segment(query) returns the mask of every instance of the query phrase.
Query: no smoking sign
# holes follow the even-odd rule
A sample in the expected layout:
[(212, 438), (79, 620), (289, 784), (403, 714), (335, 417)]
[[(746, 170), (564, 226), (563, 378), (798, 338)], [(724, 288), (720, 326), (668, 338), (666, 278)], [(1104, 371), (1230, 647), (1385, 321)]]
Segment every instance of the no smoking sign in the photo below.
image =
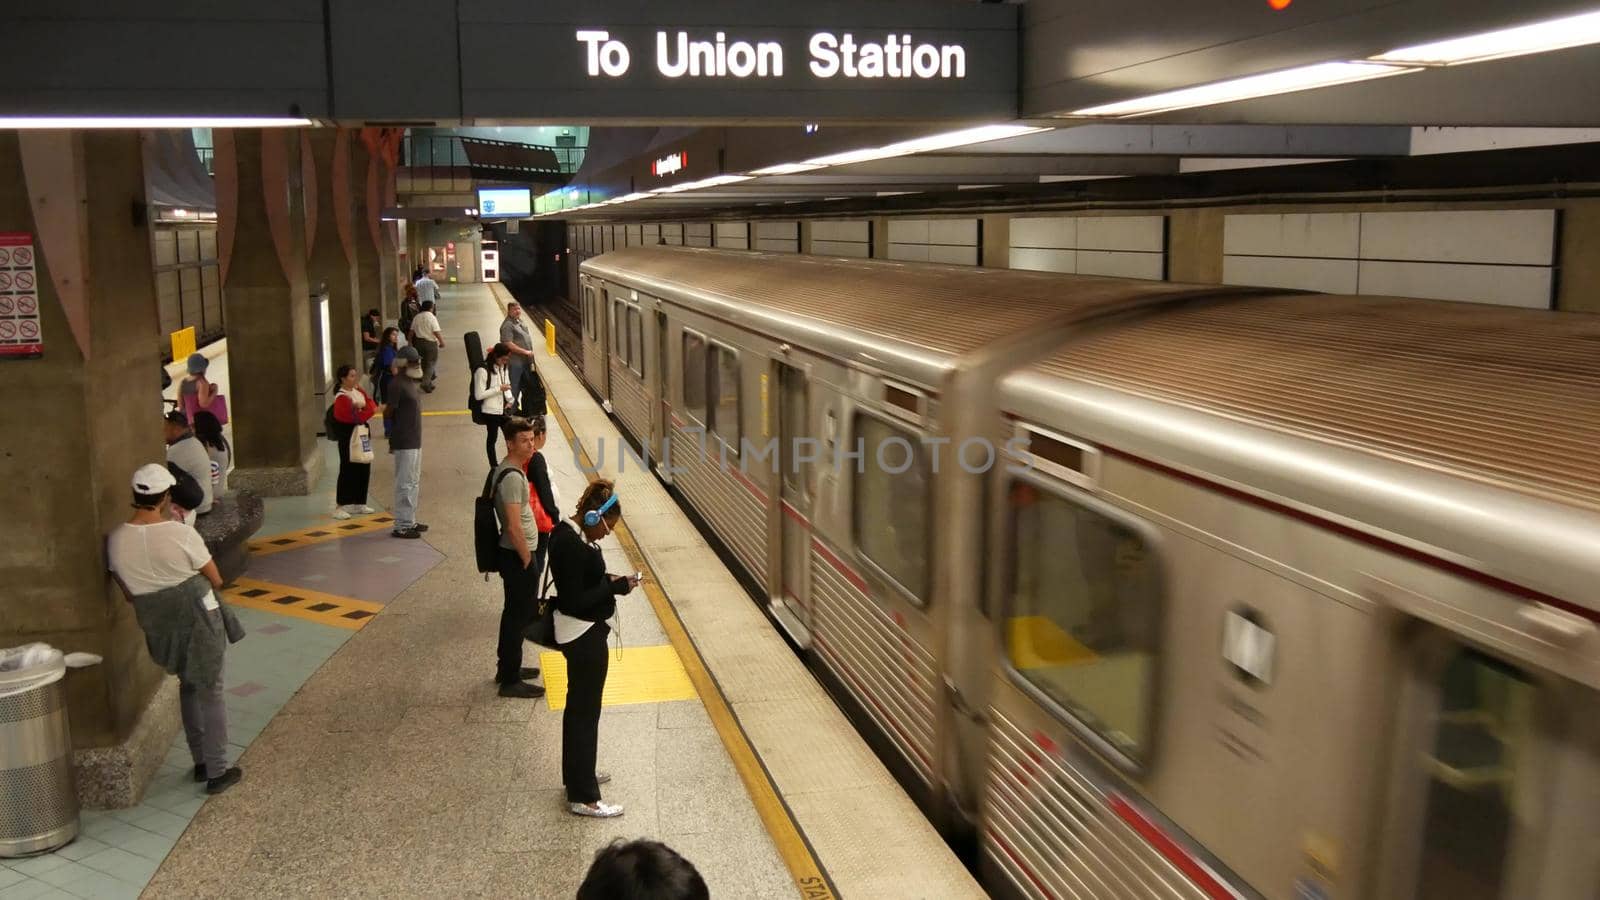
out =
[(35, 292), (37, 277), (34, 268), (34, 238), (29, 232), (0, 233), (0, 358), (28, 358), (42, 355), (43, 347), (38, 298)]

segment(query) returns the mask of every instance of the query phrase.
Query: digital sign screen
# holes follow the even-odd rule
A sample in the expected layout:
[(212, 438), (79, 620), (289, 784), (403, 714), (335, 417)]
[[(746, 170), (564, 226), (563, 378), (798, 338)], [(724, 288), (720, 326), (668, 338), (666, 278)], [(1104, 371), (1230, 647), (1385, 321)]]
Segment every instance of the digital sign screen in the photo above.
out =
[(480, 216), (485, 218), (498, 217), (527, 217), (532, 215), (532, 201), (530, 189), (525, 187), (516, 188), (478, 188), (478, 207)]

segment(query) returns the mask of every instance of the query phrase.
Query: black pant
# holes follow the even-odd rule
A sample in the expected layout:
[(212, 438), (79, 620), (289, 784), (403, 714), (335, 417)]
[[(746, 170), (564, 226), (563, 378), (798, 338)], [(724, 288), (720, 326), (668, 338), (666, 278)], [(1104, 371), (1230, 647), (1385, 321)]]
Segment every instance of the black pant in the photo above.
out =
[(491, 470), (499, 464), (496, 454), (496, 445), (501, 433), (501, 429), (506, 420), (506, 416), (483, 413), (486, 424), (486, 452)]
[(608, 670), (609, 658), (607, 639), (610, 629), (604, 622), (594, 624), (579, 638), (560, 647), (567, 664), (567, 699), (562, 721), (562, 774), (569, 803), (594, 803), (601, 799), (596, 773), (597, 746), (602, 694)]
[(364, 506), (367, 501), (371, 467), (369, 463), (351, 463), (349, 455), (349, 441), (355, 427), (341, 423), (339, 430), (338, 450), (339, 468), (336, 485), (336, 506)]
[(542, 548), (535, 552), (530, 565), (524, 568), (516, 552), (501, 547), (499, 551), (499, 573), (503, 581), (504, 603), (499, 629), (497, 656), (496, 681), (503, 684), (519, 681), (523, 655), (523, 633), (530, 622), (535, 608), (535, 599), (544, 562), (545, 553)]

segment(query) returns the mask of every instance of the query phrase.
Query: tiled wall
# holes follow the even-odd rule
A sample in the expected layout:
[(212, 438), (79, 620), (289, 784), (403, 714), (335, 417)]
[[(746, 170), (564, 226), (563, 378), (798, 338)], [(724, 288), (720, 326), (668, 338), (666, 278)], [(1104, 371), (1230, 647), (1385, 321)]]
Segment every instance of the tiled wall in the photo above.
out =
[(811, 253), (817, 255), (867, 258), (871, 257), (871, 223), (867, 220), (819, 220), (811, 222)]
[(1555, 209), (1229, 215), (1225, 217), (1223, 275), (1225, 283), (1269, 286), (1351, 294), (1411, 296), (1546, 309), (1552, 307), (1557, 216)]
[(720, 222), (715, 224), (714, 235), (714, 243), (717, 248), (728, 249), (750, 249), (750, 226), (748, 222)]
[(712, 227), (710, 223), (686, 223), (684, 227), (684, 234), (683, 241), (686, 246), (701, 247), (713, 247), (712, 236)]
[(684, 226), (680, 223), (664, 223), (660, 225), (661, 232), (661, 236), (665, 241), (667, 245), (679, 246), (684, 244)]
[(977, 265), (979, 260), (979, 220), (975, 218), (958, 219), (891, 219), (888, 223), (888, 259), (898, 260)]
[(773, 221), (753, 223), (755, 245), (754, 249), (775, 252), (798, 253), (800, 248), (799, 237), (799, 223), (795, 221)]
[(646, 224), (641, 227), (641, 239), (644, 246), (657, 246), (660, 242), (662, 225), (656, 224)]
[(1010, 220), (1009, 265), (1016, 269), (1161, 280), (1166, 272), (1165, 216), (1099, 216), (1095, 217), (1017, 217)]

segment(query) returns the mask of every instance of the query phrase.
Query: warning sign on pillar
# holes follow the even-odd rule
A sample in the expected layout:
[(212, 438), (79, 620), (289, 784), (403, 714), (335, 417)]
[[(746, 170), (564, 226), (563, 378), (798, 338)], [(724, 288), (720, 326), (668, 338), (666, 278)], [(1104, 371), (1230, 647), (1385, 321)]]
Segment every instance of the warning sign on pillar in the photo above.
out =
[(0, 232), (0, 358), (25, 358), (42, 356), (43, 348), (34, 263), (34, 244), (32, 235), (24, 232)]

